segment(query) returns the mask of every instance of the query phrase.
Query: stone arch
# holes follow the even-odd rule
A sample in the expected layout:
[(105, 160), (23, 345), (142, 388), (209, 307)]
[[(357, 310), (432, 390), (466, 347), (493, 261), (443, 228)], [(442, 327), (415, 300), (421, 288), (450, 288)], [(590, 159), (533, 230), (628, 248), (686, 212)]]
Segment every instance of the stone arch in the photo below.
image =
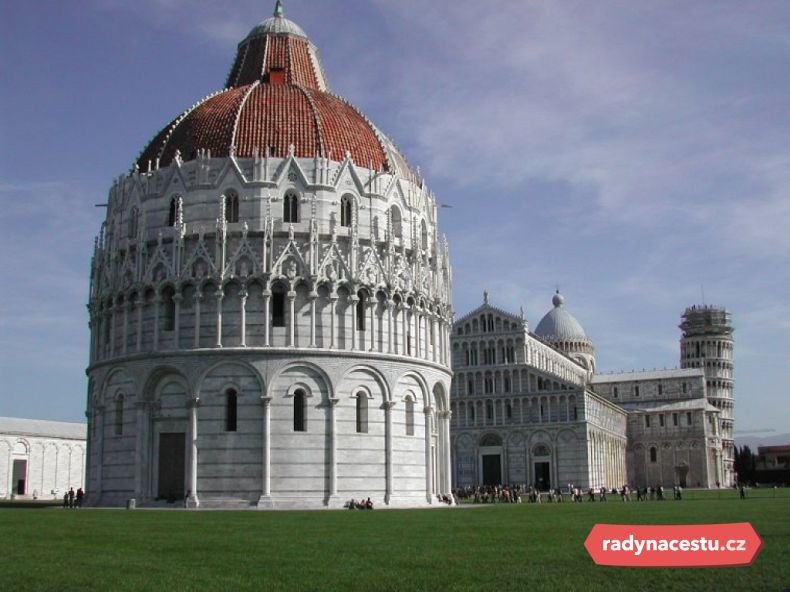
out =
[[(196, 382), (196, 388), (195, 395), (200, 398), (206, 395), (214, 394), (218, 389), (235, 388), (239, 394), (257, 394), (260, 398), (265, 392), (264, 381), (260, 374), (254, 366), (242, 360), (234, 360), (215, 363), (202, 373)], [(224, 368), (229, 370), (233, 368), (237, 371), (223, 374), (218, 373)]]
[(272, 390), (278, 381), (280, 381), (289, 373), (295, 370), (302, 368), (306, 369), (315, 374), (323, 383), (326, 389), (327, 397), (333, 398), (335, 393), (335, 388), (332, 380), (325, 370), (316, 364), (306, 361), (295, 361), (283, 365), (274, 372), (268, 382), (264, 380), (264, 384), (267, 385), (266, 392), (267, 396), (274, 396)]
[(434, 404), (439, 411), (449, 411), (449, 399), (447, 393), (447, 388), (445, 384), (439, 381), (434, 384), (432, 391), (431, 391)]
[[(408, 371), (400, 376), (396, 383), (397, 385), (395, 392), (399, 391), (401, 387), (408, 383), (407, 379), (411, 379), (415, 382), (417, 387), (415, 390), (420, 391), (414, 394), (418, 396), (422, 395), (422, 402), (423, 406), (428, 407), (432, 406), (432, 400), (427, 382), (421, 374), (412, 371)], [(420, 402), (418, 397), (418, 403)]]
[[(347, 369), (339, 382), (338, 395), (343, 397), (347, 394), (343, 392), (347, 382), (352, 382), (355, 386), (350, 390), (354, 391), (361, 386), (371, 394), (375, 393), (376, 388), (372, 388), (367, 384), (354, 380), (354, 375), (358, 375), (367, 377), (366, 383), (372, 380), (380, 390), (381, 396), (381, 403), (393, 400), (391, 390), (383, 374), (374, 367), (363, 364), (359, 364)], [(348, 395), (353, 396), (353, 392), (349, 392)]]

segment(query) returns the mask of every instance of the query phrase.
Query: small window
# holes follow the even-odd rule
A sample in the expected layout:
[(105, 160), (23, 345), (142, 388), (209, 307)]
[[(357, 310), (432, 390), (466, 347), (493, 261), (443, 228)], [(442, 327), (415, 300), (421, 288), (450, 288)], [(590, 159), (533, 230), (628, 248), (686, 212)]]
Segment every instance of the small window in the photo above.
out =
[(133, 238), (137, 237), (138, 229), (139, 211), (137, 207), (133, 207), (130, 212), (128, 223), (128, 238)]
[(682, 384), (682, 393), (685, 394), (687, 393), (687, 384), (688, 383), (684, 382)]
[(663, 394), (663, 388), (662, 384), (659, 383), (657, 388), (658, 390), (658, 394), (659, 396)]
[(226, 392), (225, 430), (229, 432), (237, 432), (237, 403), (238, 405), (237, 396), (237, 391), (230, 389)]
[(226, 221), (230, 223), (237, 223), (239, 220), (239, 198), (235, 191), (230, 190), (224, 195), (225, 215)]
[(486, 404), (486, 419), (489, 420), (493, 420), (493, 406), (492, 402), (488, 401)]
[(614, 386), (616, 387), (613, 387), (613, 396), (614, 398), (618, 398), (619, 394), (618, 387)]
[(307, 423), (306, 412), (306, 395), (305, 391), (301, 389), (297, 389), (294, 393), (293, 400), (293, 410), (294, 432), (306, 432)]
[(362, 331), (366, 330), (365, 324), (366, 314), (365, 314), (367, 306), (368, 300), (367, 292), (363, 290), (360, 290), (357, 295), (359, 299), (356, 305), (356, 312), (357, 330)]
[(634, 389), (634, 394), (636, 397), (640, 396), (640, 391), (639, 386), (635, 386)]
[(650, 462), (654, 463), (657, 462), (657, 450), (655, 447), (651, 447), (650, 450)]
[(298, 196), (294, 193), (286, 193), (283, 204), (283, 221), (287, 223), (296, 223), (299, 221), (298, 214)]
[(470, 379), (467, 384), (468, 391), (467, 391), (469, 395), (473, 395), (474, 393), (474, 383), (472, 379)]
[(395, 206), (390, 207), (391, 230), (394, 238), (402, 238), (402, 220), (400, 210)]
[(276, 286), (272, 292), (272, 297), (271, 318), (273, 327), (285, 327), (285, 289), (281, 286)]
[(509, 401), (506, 405), (506, 416), (508, 420), (512, 419), (512, 406), (510, 402)]
[(687, 425), (691, 426), (693, 422), (692, 419), (692, 414), (691, 412), (687, 412), (686, 417), (687, 421)]
[(405, 412), (406, 430), (406, 435), (414, 435), (414, 401), (410, 398), (406, 400)]
[(645, 415), (645, 426), (646, 428), (650, 428), (650, 417), (649, 415)]
[(168, 222), (168, 226), (173, 227), (176, 225), (177, 217), (178, 201), (180, 198), (179, 196), (175, 196), (171, 198), (169, 209)]
[(352, 212), (353, 198), (349, 195), (344, 195), (341, 200), (341, 227), (350, 227), (352, 224)]
[(367, 395), (363, 392), (358, 392), (356, 398), (356, 433), (368, 433), (368, 400)]
[(114, 433), (119, 436), (123, 434), (124, 412), (124, 395), (120, 394), (116, 399), (115, 414), (115, 418)]
[(665, 425), (665, 418), (663, 414), (659, 415), (659, 423), (660, 427), (664, 427)]
[(175, 326), (175, 309), (174, 290), (170, 287), (163, 289), (162, 296), (161, 310), (162, 314), (161, 323), (162, 330), (167, 331), (173, 331)]
[(673, 413), (673, 426), (678, 426), (679, 424), (678, 415), (677, 413)]

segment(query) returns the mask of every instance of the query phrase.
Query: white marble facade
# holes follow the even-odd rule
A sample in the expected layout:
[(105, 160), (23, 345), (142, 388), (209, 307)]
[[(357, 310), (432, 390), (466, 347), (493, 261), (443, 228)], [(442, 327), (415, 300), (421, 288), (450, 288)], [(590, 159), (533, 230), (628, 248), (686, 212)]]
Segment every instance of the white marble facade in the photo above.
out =
[[(226, 156), (201, 149), (190, 155), (177, 152), (169, 163), (151, 162), (118, 179), (109, 192), (107, 214), (93, 257), (90, 304), (91, 342), (88, 403), (88, 503), (120, 506), (133, 497), (140, 506), (178, 502), (200, 507), (337, 507), (352, 498), (369, 497), (380, 506), (425, 506), (450, 493), (449, 423), (451, 280), (447, 240), (439, 235), (436, 198), (385, 136), (349, 105), (317, 88), (289, 87), (290, 76), (312, 76), (311, 71), (289, 72), (265, 62), (263, 76), (246, 87), (223, 90), (255, 115), (248, 132), (287, 133), (334, 113), (318, 131), (321, 147), (308, 157), (293, 143), (284, 150), (264, 146), (247, 157), (224, 145)], [(298, 57), (304, 33), (280, 12), (254, 29), (239, 47), (241, 64), (256, 43), (287, 44)], [(248, 97), (264, 91), (276, 97), (309, 97), (313, 114), (301, 123), (266, 119), (285, 116), (286, 108), (274, 115)], [(173, 130), (189, 113), (200, 113), (202, 126), (227, 125), (194, 107), (157, 136), (187, 142)], [(382, 155), (382, 163), (355, 162), (352, 152), (365, 149)], [(348, 142), (348, 150), (331, 153), (323, 145)], [(375, 146), (357, 142), (356, 131), (376, 140)]]
[[(552, 297), (553, 308), (544, 316), (533, 334), (522, 314), (514, 315), (491, 305), (485, 293), (484, 304), (455, 322), (451, 339), (453, 369), (452, 410), (453, 484), (461, 487), (485, 484), (518, 484), (545, 489), (572, 484), (586, 488), (659, 486), (717, 487), (732, 485), (733, 475), (727, 453), (732, 426), (732, 332), (726, 310), (712, 307), (692, 307), (683, 314), (680, 369), (597, 375), (593, 342), (566, 308), (561, 294)], [(705, 333), (694, 332), (697, 326), (705, 327)], [(710, 323), (711, 315), (720, 323)]]
[(0, 417), (0, 499), (59, 499), (72, 487), (75, 492), (84, 485), (86, 458), (86, 424), (15, 418)]

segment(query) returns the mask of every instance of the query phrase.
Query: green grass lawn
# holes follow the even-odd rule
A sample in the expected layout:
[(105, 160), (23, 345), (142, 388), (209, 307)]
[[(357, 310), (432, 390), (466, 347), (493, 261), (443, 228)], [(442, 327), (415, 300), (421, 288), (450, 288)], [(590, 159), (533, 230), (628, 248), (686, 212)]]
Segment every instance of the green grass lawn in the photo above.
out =
[[(733, 492), (691, 492), (683, 502), (630, 502), (499, 505), (433, 510), (271, 512), (237, 511), (120, 510), (0, 509), (0, 591), (49, 590), (58, 592), (116, 590), (475, 590), (628, 591), (720, 590), (728, 592), (744, 590), (777, 591), (790, 587), (790, 490), (753, 490), (744, 502)], [(763, 547), (753, 566), (732, 568), (641, 569), (595, 566), (582, 545), (594, 523), (672, 524), (736, 522), (750, 521), (763, 539)]]

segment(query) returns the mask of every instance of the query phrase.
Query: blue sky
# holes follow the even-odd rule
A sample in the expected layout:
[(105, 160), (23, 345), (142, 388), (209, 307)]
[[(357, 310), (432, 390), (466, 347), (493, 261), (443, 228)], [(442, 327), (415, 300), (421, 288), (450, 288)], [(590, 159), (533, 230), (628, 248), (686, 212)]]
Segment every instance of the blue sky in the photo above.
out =
[[(517, 312), (522, 304), (533, 329), (548, 308), (556, 285), (565, 293), (566, 303), (595, 341), (599, 368), (606, 371), (678, 366), (679, 316), (686, 306), (703, 302), (729, 307), (736, 327), (736, 429), (790, 430), (790, 77), (790, 5), (786, 2), (546, 1), (285, 0), (285, 15), (300, 24), (319, 47), (332, 89), (355, 104), (396, 141), (445, 204), (439, 224), (449, 237), (455, 276), (454, 305), (459, 317), (479, 304), (487, 287), (494, 305)], [(231, 4), (199, 0), (84, 0), (80, 2), (5, 2), (0, 11), (0, 269), (5, 284), (0, 296), (0, 414), (76, 421), (83, 418), (88, 337), (86, 308), (89, 260), (107, 192), (114, 177), (123, 173), (154, 133), (184, 108), (223, 85), (238, 42), (254, 24), (271, 14), (270, 2), (242, 0)]]

